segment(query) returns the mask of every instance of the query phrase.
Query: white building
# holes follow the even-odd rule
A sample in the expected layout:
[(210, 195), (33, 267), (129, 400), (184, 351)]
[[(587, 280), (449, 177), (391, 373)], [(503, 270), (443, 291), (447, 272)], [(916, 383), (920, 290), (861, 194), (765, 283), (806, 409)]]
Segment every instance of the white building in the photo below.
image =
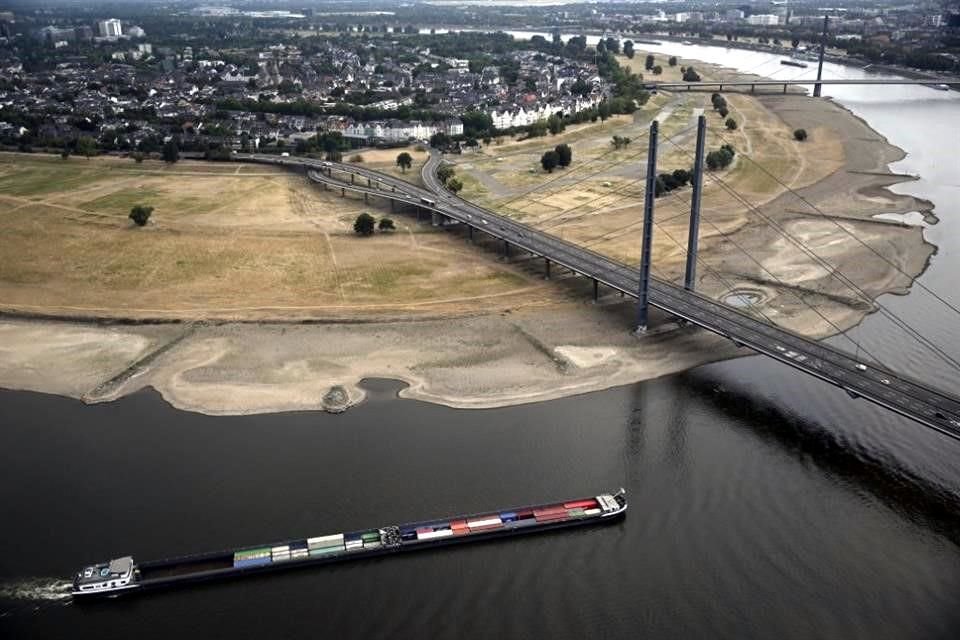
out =
[(145, 31), (140, 27), (135, 25), (128, 28), (126, 33), (129, 37), (134, 38), (142, 38), (146, 36)]
[(98, 22), (98, 29), (100, 37), (117, 38), (122, 35), (122, 26), (120, 20), (116, 19), (110, 19)]
[(773, 14), (756, 14), (748, 17), (747, 20), (748, 24), (753, 25), (770, 26), (774, 26), (779, 24), (780, 17)]

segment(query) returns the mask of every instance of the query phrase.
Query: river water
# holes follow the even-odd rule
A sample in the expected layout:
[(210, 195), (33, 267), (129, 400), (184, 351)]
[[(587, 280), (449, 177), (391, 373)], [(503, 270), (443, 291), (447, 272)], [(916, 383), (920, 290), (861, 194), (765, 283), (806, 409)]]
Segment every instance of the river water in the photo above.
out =
[[(957, 638), (960, 625), (960, 444), (763, 358), (750, 357), (640, 384), (544, 403), (503, 409), (462, 411), (397, 398), (395, 383), (369, 380), (370, 400), (340, 416), (308, 412), (246, 417), (212, 417), (174, 410), (151, 390), (95, 407), (43, 394), (0, 391), (0, 637), (465, 638), (677, 638)], [(65, 578), (81, 564), (127, 553), (145, 559), (583, 495), (627, 487), (631, 506), (624, 521), (612, 525), (308, 570), (82, 606), (64, 599)], [(954, 95), (921, 88), (885, 89), (884, 93), (834, 88), (829, 92), (910, 154), (893, 168), (922, 178), (898, 188), (934, 201), (941, 222), (926, 233), (941, 248), (921, 282), (959, 303), (951, 280), (960, 259), (948, 240), (957, 237), (960, 188), (955, 173), (960, 100)], [(909, 371), (957, 391), (956, 374), (933, 362), (877, 315), (855, 331)], [(884, 301), (957, 357), (957, 321), (918, 289)], [(665, 44), (663, 51), (765, 72), (784, 73), (752, 52)], [(861, 72), (828, 64), (826, 75)]]

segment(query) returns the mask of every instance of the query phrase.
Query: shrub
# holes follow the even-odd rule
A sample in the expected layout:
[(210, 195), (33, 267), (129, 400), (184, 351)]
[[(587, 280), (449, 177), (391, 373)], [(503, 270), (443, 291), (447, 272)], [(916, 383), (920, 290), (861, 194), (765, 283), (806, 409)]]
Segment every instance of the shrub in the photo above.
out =
[(381, 218), (378, 224), (378, 229), (383, 232), (394, 231), (396, 228), (394, 222), (389, 218)]
[(725, 122), (725, 126), (727, 129), (732, 131), (737, 129), (738, 126), (736, 121), (732, 118), (727, 118)]
[(362, 155), (360, 154), (356, 154), (352, 156), (349, 158), (350, 162), (359, 163), (363, 163), (364, 159)]
[(807, 139), (807, 133), (804, 128), (799, 128), (793, 131), (794, 138), (798, 141), (803, 141)]
[(139, 205), (135, 205), (131, 210), (128, 217), (138, 226), (142, 227), (146, 225), (154, 209), (152, 206)]

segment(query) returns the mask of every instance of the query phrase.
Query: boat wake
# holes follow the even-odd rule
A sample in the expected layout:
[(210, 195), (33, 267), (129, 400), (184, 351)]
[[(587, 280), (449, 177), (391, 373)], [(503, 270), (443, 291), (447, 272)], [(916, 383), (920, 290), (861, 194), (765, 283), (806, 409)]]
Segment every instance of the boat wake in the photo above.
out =
[(52, 578), (29, 578), (11, 582), (0, 582), (0, 600), (44, 602), (69, 601), (71, 597), (70, 592), (72, 586), (70, 582), (62, 579)]

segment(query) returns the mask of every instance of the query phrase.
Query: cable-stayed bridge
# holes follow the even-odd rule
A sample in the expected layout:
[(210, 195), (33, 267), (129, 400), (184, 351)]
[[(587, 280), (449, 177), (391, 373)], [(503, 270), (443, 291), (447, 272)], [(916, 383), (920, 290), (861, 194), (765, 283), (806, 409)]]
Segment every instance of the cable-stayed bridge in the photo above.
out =
[[(739, 310), (680, 286), (652, 276), (649, 286), (649, 304), (776, 360), (842, 388), (851, 396), (863, 398), (960, 440), (960, 400), (952, 394), (872, 363), (868, 366), (859, 358), (842, 350), (759, 320)], [(470, 238), (478, 231), (502, 241), (504, 250), (521, 250), (544, 259), (548, 278), (551, 264), (564, 267), (593, 281), (595, 296), (601, 285), (635, 298), (641, 295), (641, 273), (639, 269), (460, 199), (445, 189), (436, 176), (440, 160), (435, 155), (424, 165), (423, 176), (427, 188), (360, 166), (302, 158), (255, 155), (241, 157), (254, 162), (280, 165), (304, 171), (312, 181), (329, 189), (362, 194), (365, 198), (376, 197), (429, 212), (439, 222), (454, 222), (465, 227)]]

